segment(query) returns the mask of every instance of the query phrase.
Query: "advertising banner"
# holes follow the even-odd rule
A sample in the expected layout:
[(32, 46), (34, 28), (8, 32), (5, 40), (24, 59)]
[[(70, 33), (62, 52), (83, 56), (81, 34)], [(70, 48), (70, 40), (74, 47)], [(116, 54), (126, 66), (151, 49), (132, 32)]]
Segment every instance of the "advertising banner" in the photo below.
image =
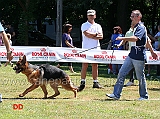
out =
[[(18, 61), (20, 55), (21, 56), (26, 55), (27, 59), (27, 61), (32, 62), (32, 61), (36, 62), (41, 61), (41, 62), (45, 61), (52, 62), (79, 62), (94, 63), (113, 64), (123, 64), (124, 61), (127, 56), (128, 56), (129, 52), (130, 51), (122, 50), (105, 50), (89, 49), (73, 48), (55, 47), (47, 47), (43, 46), (39, 47), (25, 46), (12, 46), (11, 49), (14, 57), (12, 61)], [(146, 54), (147, 64), (160, 64), (160, 52), (158, 51), (154, 51), (157, 53), (158, 57), (157, 61), (153, 59), (150, 53), (150, 51), (146, 51)], [(1, 46), (0, 49), (0, 61), (6, 61), (6, 50), (5, 46)]]

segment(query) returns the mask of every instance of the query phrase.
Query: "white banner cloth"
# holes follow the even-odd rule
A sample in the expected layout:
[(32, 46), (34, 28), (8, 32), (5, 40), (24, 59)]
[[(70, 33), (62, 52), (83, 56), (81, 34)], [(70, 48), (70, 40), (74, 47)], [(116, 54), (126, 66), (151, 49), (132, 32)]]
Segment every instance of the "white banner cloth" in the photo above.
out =
[[(11, 49), (14, 57), (12, 61), (18, 61), (20, 55), (21, 56), (26, 55), (28, 61), (39, 61), (58, 62), (80, 62), (93, 63), (116, 64), (123, 64), (124, 61), (127, 56), (128, 56), (129, 52), (124, 50), (105, 50), (89, 49), (73, 48), (55, 47), (49, 47), (41, 46), (36, 47), (28, 46), (12, 46)], [(159, 59), (155, 60), (154, 61), (149, 51), (146, 51), (147, 63), (148, 64), (160, 64), (160, 53), (159, 51), (155, 51), (157, 54)], [(7, 61), (6, 58), (6, 50), (5, 46), (1, 46), (0, 49), (0, 61)]]

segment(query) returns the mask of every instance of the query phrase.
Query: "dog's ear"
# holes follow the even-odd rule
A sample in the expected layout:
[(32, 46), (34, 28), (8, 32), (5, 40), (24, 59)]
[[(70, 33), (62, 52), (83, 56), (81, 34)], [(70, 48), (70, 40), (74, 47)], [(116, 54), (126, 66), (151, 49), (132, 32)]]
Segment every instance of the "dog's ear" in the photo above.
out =
[(24, 55), (22, 61), (23, 64), (27, 63), (26, 62), (26, 55)]

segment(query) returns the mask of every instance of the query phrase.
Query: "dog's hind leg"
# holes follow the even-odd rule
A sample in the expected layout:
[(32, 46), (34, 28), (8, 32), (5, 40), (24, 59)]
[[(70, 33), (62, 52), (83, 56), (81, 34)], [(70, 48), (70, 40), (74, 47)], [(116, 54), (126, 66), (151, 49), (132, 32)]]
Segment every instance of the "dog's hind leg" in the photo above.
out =
[(44, 97), (42, 98), (46, 99), (48, 94), (46, 87), (46, 85), (40, 85), (41, 88), (44, 93)]
[(53, 98), (59, 95), (60, 95), (60, 93), (58, 89), (58, 86), (55, 84), (50, 83), (50, 85), (53, 89), (55, 92), (55, 94), (47, 98)]
[(33, 84), (28, 88), (21, 94), (20, 93), (19, 97), (23, 97), (24, 96), (29, 92), (30, 92), (35, 89), (39, 87), (39, 85), (38, 85), (34, 83), (35, 84)]
[(62, 85), (63, 88), (69, 91), (73, 91), (74, 93), (74, 97), (77, 98), (77, 88), (72, 86), (72, 85), (68, 83), (69, 84)]
[(74, 97), (77, 98), (77, 92), (78, 88), (73, 86), (73, 82), (72, 84), (70, 77), (68, 75), (66, 78), (62, 80), (61, 86), (65, 89), (69, 91), (73, 91), (74, 93)]

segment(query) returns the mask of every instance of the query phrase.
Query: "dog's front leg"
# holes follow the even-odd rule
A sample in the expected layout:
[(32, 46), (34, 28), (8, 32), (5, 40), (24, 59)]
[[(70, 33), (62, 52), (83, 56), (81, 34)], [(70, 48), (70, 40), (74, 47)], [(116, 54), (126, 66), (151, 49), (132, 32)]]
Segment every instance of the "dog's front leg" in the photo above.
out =
[(40, 85), (41, 88), (44, 93), (44, 99), (46, 99), (48, 94), (46, 87), (46, 85)]
[(24, 96), (29, 92), (30, 92), (35, 89), (39, 87), (40, 86), (35, 83), (33, 84), (28, 88), (21, 94), (20, 93), (19, 97), (23, 97)]

